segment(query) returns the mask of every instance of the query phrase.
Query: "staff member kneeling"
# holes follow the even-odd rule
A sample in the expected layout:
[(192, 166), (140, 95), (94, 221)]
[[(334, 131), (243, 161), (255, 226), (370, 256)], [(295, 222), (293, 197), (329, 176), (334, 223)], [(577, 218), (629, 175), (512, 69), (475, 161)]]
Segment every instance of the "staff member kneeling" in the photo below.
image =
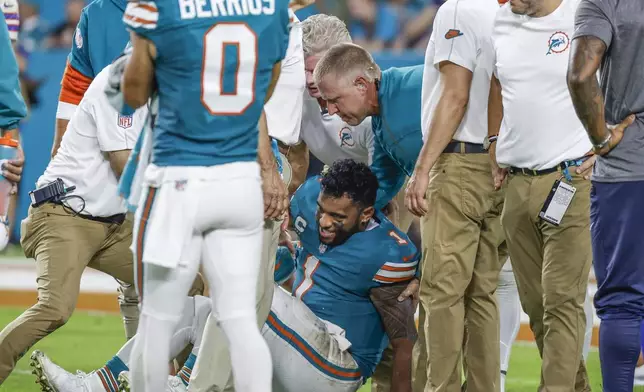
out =
[(103, 92), (111, 66), (107, 66), (93, 81), (70, 121), (59, 150), (37, 182), (37, 190), (32, 193), (32, 205), (21, 227), (21, 242), (25, 255), (36, 260), (38, 293), (38, 303), (28, 309), (0, 332), (0, 383), (7, 378), (17, 362), (31, 346), (64, 324), (72, 314), (76, 304), (82, 272), (88, 266), (99, 270), (127, 283), (133, 283), (133, 258), (129, 248), (132, 242), (132, 218), (126, 215), (126, 204), (117, 192), (117, 183), (147, 115), (147, 108), (142, 108), (130, 116), (121, 116), (108, 102)]

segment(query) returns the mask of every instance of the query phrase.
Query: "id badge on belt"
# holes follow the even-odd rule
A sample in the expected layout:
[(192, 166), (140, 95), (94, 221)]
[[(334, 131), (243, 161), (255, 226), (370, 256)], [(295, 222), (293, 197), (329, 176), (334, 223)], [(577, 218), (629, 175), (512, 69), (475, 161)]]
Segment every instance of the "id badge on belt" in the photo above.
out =
[(562, 181), (564, 177), (562, 177), (554, 183), (538, 216), (545, 221), (558, 227), (571, 203), (576, 191), (576, 188), (569, 184)]

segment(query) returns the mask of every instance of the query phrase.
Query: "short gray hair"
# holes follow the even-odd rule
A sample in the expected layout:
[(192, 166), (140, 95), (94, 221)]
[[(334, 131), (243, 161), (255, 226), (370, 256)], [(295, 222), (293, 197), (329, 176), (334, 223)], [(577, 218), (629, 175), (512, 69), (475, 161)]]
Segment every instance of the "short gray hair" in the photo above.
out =
[(303, 39), (303, 50), (305, 56), (310, 56), (320, 54), (327, 51), (334, 45), (339, 43), (352, 42), (351, 37), (345, 23), (335, 16), (320, 14), (310, 16), (301, 23)]
[(332, 46), (320, 60), (315, 68), (313, 76), (316, 84), (319, 84), (324, 77), (330, 74), (334, 74), (341, 77), (346, 77), (353, 76), (353, 74), (358, 73), (365, 77), (369, 82), (373, 82), (379, 75), (380, 69), (369, 52), (360, 46), (352, 43), (343, 43)]

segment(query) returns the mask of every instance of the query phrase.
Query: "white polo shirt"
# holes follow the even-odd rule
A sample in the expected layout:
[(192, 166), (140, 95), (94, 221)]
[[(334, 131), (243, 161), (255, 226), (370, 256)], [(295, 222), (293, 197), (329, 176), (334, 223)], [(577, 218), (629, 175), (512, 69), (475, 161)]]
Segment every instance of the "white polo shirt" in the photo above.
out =
[(349, 158), (370, 165), (372, 161), (374, 139), (370, 116), (357, 126), (352, 126), (346, 123), (337, 115), (330, 115), (320, 107), (318, 100), (305, 92), (301, 131), (301, 140), (305, 142), (311, 153), (325, 165), (330, 165), (336, 160)]
[(293, 12), (289, 9), (292, 22), (289, 38), (289, 43), (285, 57), (282, 62), (281, 73), (272, 96), (265, 106), (265, 110), (269, 135), (287, 145), (296, 144), (299, 140), (302, 115), (303, 95), (306, 83), (302, 42), (302, 31), (299, 21)]
[(571, 40), (574, 30), (574, 15), (580, 0), (564, 0), (552, 14), (538, 18), (513, 14), (509, 3), (503, 6), (497, 15), (493, 32), (493, 42), (496, 58), (496, 73), (502, 88), (504, 115), (496, 150), (497, 160), (500, 165), (539, 170), (551, 168), (564, 161), (581, 157), (591, 150), (592, 146), (582, 125), (575, 112), (566, 81)]
[(439, 101), (443, 87), (440, 78), (439, 64), (445, 60), (465, 68), (473, 73), (468, 106), (463, 119), (453, 138), (458, 141), (482, 144), (487, 132), (487, 107), (491, 77), (494, 67), (494, 56), (491, 38), (495, 15), (499, 8), (498, 0), (448, 0), (439, 9), (434, 20), (432, 34), (426, 51), (422, 91), (422, 125), (423, 141), (427, 140), (434, 111)]
[[(146, 106), (139, 109), (131, 116), (122, 116), (109, 104), (104, 92), (111, 65), (101, 71), (92, 82), (70, 120), (59, 149), (42, 176), (38, 180), (36, 186), (39, 188), (59, 178), (63, 180), (66, 186), (76, 186), (75, 190), (69, 194), (82, 197), (86, 203), (82, 213), (100, 217), (105, 217), (126, 212), (126, 202), (117, 194), (118, 179), (111, 167), (106, 152), (132, 149), (144, 124), (148, 111)], [(66, 201), (76, 211), (80, 211), (83, 203), (77, 198), (71, 198)]]

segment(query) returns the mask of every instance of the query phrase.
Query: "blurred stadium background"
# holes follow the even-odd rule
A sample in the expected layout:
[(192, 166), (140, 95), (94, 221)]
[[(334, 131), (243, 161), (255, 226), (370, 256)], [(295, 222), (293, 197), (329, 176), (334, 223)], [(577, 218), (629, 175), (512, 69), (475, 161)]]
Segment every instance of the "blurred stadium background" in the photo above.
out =
[[(12, 225), (12, 246), (6, 250), (0, 258), (0, 326), (6, 325), (25, 308), (36, 302), (35, 265), (23, 256), (19, 244), (21, 220), (26, 216), (30, 201), (28, 195), (49, 162), (60, 83), (82, 8), (88, 3), (84, 0), (20, 0), (21, 32), (19, 37), (18, 52), (23, 92), (30, 108), (30, 113), (19, 129), (26, 158), (24, 172)], [(297, 12), (300, 20), (319, 12), (335, 15), (345, 21), (355, 41), (369, 49), (382, 69), (422, 64), (434, 17), (443, 0), (318, 0), (315, 5)], [(111, 277), (89, 269), (83, 277), (78, 305), (79, 311), (67, 325), (35, 347), (43, 349), (67, 369), (88, 371), (102, 365), (122, 343), (123, 335), (122, 325), (117, 315), (116, 284)], [(509, 376), (509, 391), (534, 391), (538, 383), (539, 366), (538, 353), (531, 344), (532, 336), (524, 313), (518, 346), (514, 348)], [(23, 358), (16, 372), (0, 388), (1, 392), (17, 392), (38, 390), (28, 370), (28, 358)], [(601, 390), (597, 353), (593, 349), (588, 364), (595, 390)], [(593, 345), (597, 343), (597, 331), (595, 327)], [(591, 285), (594, 294), (595, 286), (592, 280)]]

